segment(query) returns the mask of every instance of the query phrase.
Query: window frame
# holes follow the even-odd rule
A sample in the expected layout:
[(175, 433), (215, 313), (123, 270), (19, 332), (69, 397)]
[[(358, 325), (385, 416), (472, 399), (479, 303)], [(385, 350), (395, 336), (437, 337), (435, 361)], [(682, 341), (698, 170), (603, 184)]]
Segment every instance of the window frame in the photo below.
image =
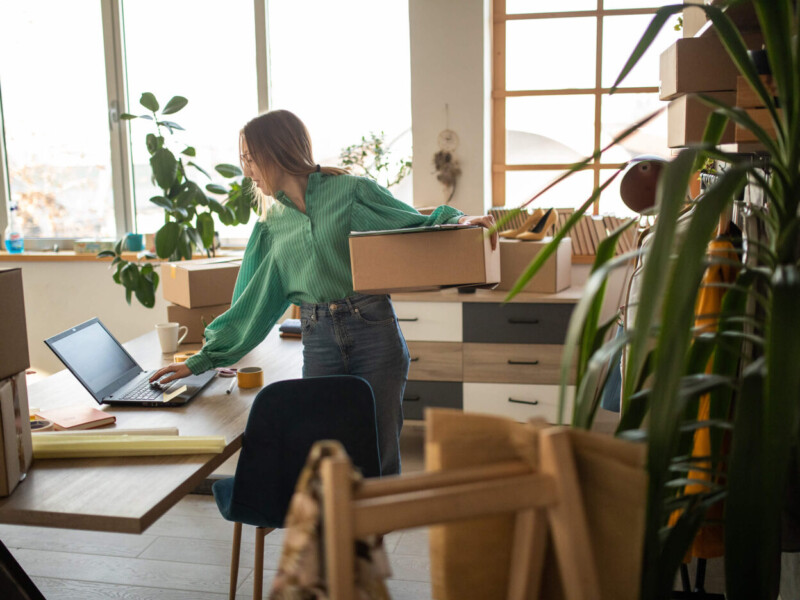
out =
[[(128, 111), (129, 102), (127, 85), (123, 12), (123, 0), (100, 0), (101, 8), (105, 71), (106, 75), (107, 101), (114, 218), (117, 240), (135, 228), (135, 200), (133, 188), (133, 173), (130, 128), (130, 124), (118, 117)], [(269, 79), (270, 67), (269, 53), (268, 0), (253, 0), (254, 7), (257, 99), (259, 113), (268, 110), (271, 103)], [(2, 99), (2, 82), (0, 82), (0, 234), (4, 231), (8, 223), (8, 213), (11, 194)], [(75, 237), (59, 237), (55, 238), (27, 238), (25, 246), (30, 251), (53, 250), (72, 250)]]
[[(563, 11), (542, 13), (521, 13), (507, 14), (506, 9), (506, 0), (492, 0), (492, 37), (491, 138), (491, 199), (493, 207), (506, 207), (506, 173), (512, 171), (551, 171), (555, 174), (570, 167), (570, 163), (534, 164), (508, 164), (506, 158), (506, 99), (513, 97), (529, 97), (583, 95), (594, 96), (594, 117), (593, 148), (600, 148), (602, 108), (602, 98), (609, 93), (610, 88), (602, 86), (602, 61), (604, 17), (617, 16), (653, 15), (659, 8), (603, 9), (603, 0), (596, 0), (597, 6), (592, 10)], [(506, 26), (509, 21), (574, 18), (594, 16), (596, 23), (595, 85), (590, 88), (539, 90), (508, 90), (506, 84)], [(594, 189), (600, 185), (600, 174), (602, 169), (619, 169), (625, 164), (593, 161), (581, 170), (592, 171)], [(619, 87), (614, 94), (629, 94), (658, 93), (658, 86), (641, 87)], [(593, 214), (599, 214), (599, 200), (594, 203)]]

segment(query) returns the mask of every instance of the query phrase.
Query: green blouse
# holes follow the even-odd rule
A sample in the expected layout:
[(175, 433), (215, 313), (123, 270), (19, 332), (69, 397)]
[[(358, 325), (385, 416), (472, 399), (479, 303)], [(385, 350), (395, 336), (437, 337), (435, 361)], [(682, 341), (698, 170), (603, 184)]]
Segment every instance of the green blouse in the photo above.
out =
[(211, 368), (235, 363), (262, 341), (290, 304), (323, 303), (353, 295), (348, 236), (351, 231), (385, 230), (456, 222), (463, 213), (449, 206), (440, 206), (430, 215), (426, 216), (393, 197), (391, 193), (370, 179), (348, 175), (335, 176), (312, 172), (309, 176), (305, 198), (306, 213), (301, 212), (283, 192), (278, 192), (265, 220), (256, 222), (246, 248), (229, 310), (216, 318), (205, 330), (206, 343), (202, 351), (185, 361), (193, 373), (198, 374)]

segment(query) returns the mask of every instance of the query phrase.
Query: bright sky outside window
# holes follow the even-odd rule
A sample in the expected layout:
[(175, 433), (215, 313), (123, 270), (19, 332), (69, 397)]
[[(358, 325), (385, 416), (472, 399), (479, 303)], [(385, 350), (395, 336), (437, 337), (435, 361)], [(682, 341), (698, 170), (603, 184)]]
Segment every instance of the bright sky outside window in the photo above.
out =
[(116, 235), (112, 191), (108, 116), (101, 8), (98, 2), (69, 3), (56, 0), (40, 0), (36, 2), (4, 2), (0, 11), (0, 77), (12, 202), (18, 202), (26, 238), (57, 237), (112, 237)]

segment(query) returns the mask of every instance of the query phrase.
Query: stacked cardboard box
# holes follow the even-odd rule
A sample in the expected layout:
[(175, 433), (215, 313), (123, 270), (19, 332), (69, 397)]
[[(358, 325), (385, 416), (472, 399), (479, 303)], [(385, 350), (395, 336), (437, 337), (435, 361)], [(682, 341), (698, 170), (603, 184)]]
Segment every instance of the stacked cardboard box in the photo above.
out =
[(32, 448), (25, 372), (30, 365), (29, 359), (21, 269), (0, 269), (0, 364), (0, 497), (10, 495), (26, 474), (32, 460)]
[(188, 330), (184, 343), (202, 343), (205, 326), (230, 307), (231, 298), (241, 263), (240, 259), (217, 258), (165, 263), (161, 267), (161, 282), (164, 298), (170, 303), (167, 308), (169, 320), (187, 326)]

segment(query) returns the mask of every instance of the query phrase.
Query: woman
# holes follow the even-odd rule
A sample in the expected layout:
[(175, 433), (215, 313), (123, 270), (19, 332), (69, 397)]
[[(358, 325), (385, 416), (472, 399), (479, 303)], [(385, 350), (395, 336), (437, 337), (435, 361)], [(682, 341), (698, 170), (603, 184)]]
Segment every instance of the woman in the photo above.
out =
[(354, 293), (349, 259), (348, 236), (351, 231), (383, 230), (446, 223), (469, 223), (492, 227), (492, 216), (469, 217), (449, 206), (439, 206), (430, 216), (424, 216), (369, 179), (353, 176), (339, 168), (319, 166), (313, 161), (310, 138), (304, 124), (292, 112), (277, 110), (262, 114), (246, 124), (240, 137), (241, 159), (245, 175), (252, 178), (261, 213), (247, 245), (229, 310), (215, 319), (205, 330), (206, 343), (202, 350), (184, 363), (172, 364), (154, 373), (151, 382), (167, 374), (162, 383), (236, 362), (262, 341), (291, 303), (301, 306), (304, 377), (338, 374), (360, 375), (371, 384), (375, 397), (383, 475), (400, 473), (399, 438), (402, 422), (402, 398), (409, 366), (409, 354), (388, 295), (363, 295)]

